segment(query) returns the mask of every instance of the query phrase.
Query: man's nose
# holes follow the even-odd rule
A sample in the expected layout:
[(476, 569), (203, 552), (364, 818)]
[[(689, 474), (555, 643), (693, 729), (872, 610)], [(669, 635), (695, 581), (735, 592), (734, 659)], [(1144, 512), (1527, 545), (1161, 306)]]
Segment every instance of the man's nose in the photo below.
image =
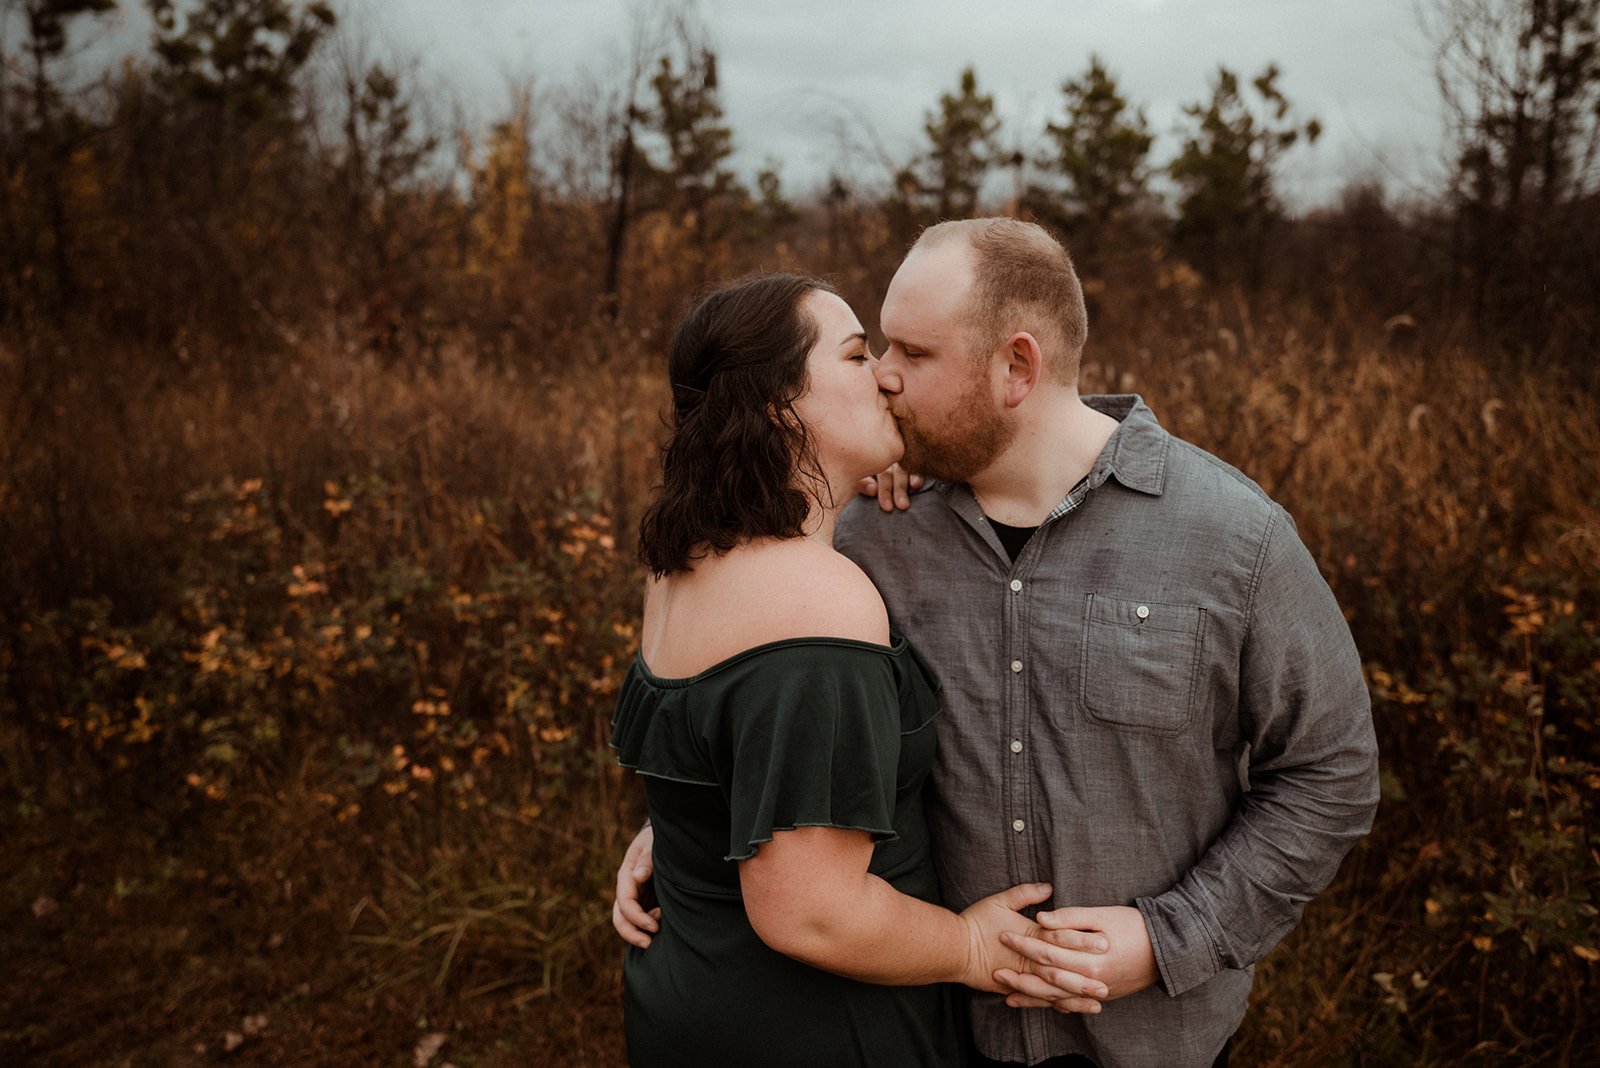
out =
[(892, 394), (900, 393), (903, 384), (897, 364), (890, 355), (886, 354), (873, 365), (873, 372), (880, 391)]

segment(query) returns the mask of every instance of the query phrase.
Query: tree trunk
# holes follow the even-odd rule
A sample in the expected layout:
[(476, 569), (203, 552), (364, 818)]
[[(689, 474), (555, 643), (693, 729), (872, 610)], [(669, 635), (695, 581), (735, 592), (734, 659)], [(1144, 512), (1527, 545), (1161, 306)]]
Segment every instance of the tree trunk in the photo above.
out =
[(631, 208), (630, 199), (636, 151), (634, 139), (635, 109), (629, 105), (617, 167), (618, 193), (608, 239), (606, 266), (604, 275), (601, 302), (604, 313), (614, 323), (620, 317), (620, 272)]

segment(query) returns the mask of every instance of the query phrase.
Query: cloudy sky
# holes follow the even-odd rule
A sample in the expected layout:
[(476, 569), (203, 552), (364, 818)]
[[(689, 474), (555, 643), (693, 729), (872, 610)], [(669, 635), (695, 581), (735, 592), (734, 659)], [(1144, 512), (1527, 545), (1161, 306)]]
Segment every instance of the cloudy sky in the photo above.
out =
[[(1060, 114), (1060, 83), (1085, 71), (1090, 53), (1098, 53), (1118, 78), (1125, 96), (1144, 107), (1155, 135), (1158, 162), (1177, 152), (1182, 105), (1202, 100), (1219, 63), (1249, 77), (1274, 61), (1284, 70), (1279, 84), (1301, 115), (1319, 117), (1327, 131), (1318, 145), (1293, 152), (1283, 163), (1284, 189), (1300, 208), (1323, 201), (1353, 176), (1383, 180), (1399, 195), (1425, 191), (1437, 182), (1442, 157), (1440, 112), (1427, 41), (1412, 0), (997, 0), (985, 6), (966, 0), (699, 0), (698, 6), (717, 53), (725, 108), (735, 136), (737, 168), (749, 176), (769, 158), (779, 160), (786, 189), (803, 194), (823, 181), (830, 168), (859, 169), (868, 182), (882, 177), (876, 161), (841, 144), (840, 130), (859, 143), (874, 141), (893, 157), (908, 158), (920, 148), (922, 117), (970, 64), (982, 89), (994, 95), (1009, 143), (1031, 149), (1047, 121)], [(384, 53), (416, 57), (425, 80), (460, 97), (469, 114), (503, 111), (509, 81), (531, 75), (537, 87), (565, 84), (585, 74), (607, 81), (625, 64), (631, 19), (654, 0), (334, 0), (348, 29), (362, 34)], [(137, 41), (144, 33), (137, 4), (127, 2), (120, 35)]]

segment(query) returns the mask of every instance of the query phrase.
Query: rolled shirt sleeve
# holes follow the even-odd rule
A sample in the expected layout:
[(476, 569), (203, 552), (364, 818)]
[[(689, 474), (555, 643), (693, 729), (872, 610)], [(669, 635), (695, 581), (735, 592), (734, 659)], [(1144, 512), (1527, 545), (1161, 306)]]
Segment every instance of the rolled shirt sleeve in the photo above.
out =
[(1136, 900), (1149, 931), (1165, 991), (1176, 997), (1224, 969), (1248, 967), (1262, 957), (1297, 924), (1306, 903), (1330, 883), (1343, 857), (1371, 827), (1378, 800), (1377, 750), (1368, 693), (1350, 630), (1330, 590), (1283, 508), (1274, 505), (1273, 519), (1266, 532), (1240, 664), (1239, 716), (1248, 745), (1248, 786), (1230, 823), (1195, 865), (1168, 892)]

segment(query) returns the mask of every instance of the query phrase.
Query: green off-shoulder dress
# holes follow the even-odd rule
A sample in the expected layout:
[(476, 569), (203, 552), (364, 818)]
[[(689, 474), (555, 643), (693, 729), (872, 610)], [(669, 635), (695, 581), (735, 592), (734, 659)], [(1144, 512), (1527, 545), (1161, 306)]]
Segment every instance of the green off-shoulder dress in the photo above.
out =
[(816, 825), (867, 830), (876, 842), (870, 870), (907, 895), (939, 902), (920, 792), (935, 755), (939, 684), (903, 637), (889, 646), (837, 638), (797, 638), (754, 647), (690, 678), (659, 679), (637, 658), (622, 685), (612, 726), (620, 763), (642, 774), (654, 836), (654, 883), (663, 921), (648, 950), (628, 949), (624, 972), (624, 1012), (629, 1055), (634, 1068), (665, 1066), (945, 1066), (963, 1063), (962, 1004), (952, 986), (893, 987), (862, 983), (817, 969), (769, 949), (754, 932), (744, 910), (736, 861), (750, 857), (779, 830)]

